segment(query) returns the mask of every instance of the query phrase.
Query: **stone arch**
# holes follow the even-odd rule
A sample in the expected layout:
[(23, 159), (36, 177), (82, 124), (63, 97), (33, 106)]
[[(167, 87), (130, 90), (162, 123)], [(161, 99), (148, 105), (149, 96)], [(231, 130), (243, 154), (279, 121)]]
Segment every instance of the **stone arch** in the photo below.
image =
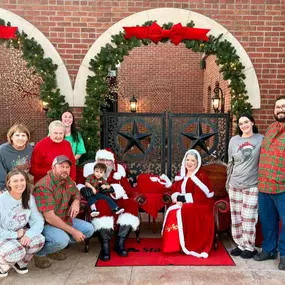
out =
[(21, 17), (7, 10), (0, 8), (0, 18), (6, 21), (6, 22), (10, 22), (12, 26), (17, 26), (20, 31), (24, 31), (28, 36), (30, 38), (34, 38), (43, 48), (45, 53), (45, 57), (49, 57), (52, 59), (53, 63), (58, 65), (56, 72), (57, 83), (62, 95), (66, 96), (65, 97), (65, 101), (69, 103), (70, 106), (74, 106), (74, 100), (72, 85), (68, 72), (64, 63), (56, 49), (43, 33), (42, 33), (33, 25)]
[(211, 29), (209, 33), (217, 37), (219, 34), (223, 34), (222, 40), (229, 40), (236, 49), (237, 53), (240, 57), (240, 60), (245, 67), (244, 72), (246, 76), (245, 82), (247, 91), (248, 91), (249, 101), (255, 110), (260, 108), (260, 91), (258, 81), (254, 67), (248, 55), (240, 43), (230, 32), (217, 22), (201, 14), (188, 10), (176, 8), (158, 8), (140, 12), (127, 17), (116, 23), (102, 34), (94, 43), (85, 56), (80, 66), (76, 79), (74, 89), (74, 106), (79, 107), (84, 106), (86, 91), (86, 81), (89, 75), (94, 76), (93, 72), (89, 70), (89, 61), (98, 53), (99, 53), (102, 47), (111, 42), (111, 36), (117, 34), (121, 31), (123, 31), (123, 26), (132, 26), (141, 25), (150, 20), (156, 20), (159, 25), (165, 24), (167, 22), (180, 23), (184, 25), (193, 20), (196, 28), (207, 28)]

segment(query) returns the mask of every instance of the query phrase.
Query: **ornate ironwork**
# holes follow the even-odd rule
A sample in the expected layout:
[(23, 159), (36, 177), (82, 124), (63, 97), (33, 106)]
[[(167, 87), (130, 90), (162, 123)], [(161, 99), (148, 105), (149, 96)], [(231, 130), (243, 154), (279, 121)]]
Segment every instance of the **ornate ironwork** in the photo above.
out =
[[(191, 148), (197, 149), (200, 153), (204, 163), (214, 160), (219, 159), (223, 161), (227, 161), (227, 149), (229, 140), (230, 128), (230, 114), (176, 114), (168, 113), (167, 119), (165, 113), (160, 114), (146, 113), (103, 113), (103, 147), (111, 147), (114, 151), (119, 162), (126, 162), (130, 176), (135, 183), (137, 175), (144, 173), (160, 174), (165, 173), (167, 165), (167, 175), (172, 178), (180, 171), (181, 162), (186, 151)], [(167, 130), (168, 136), (165, 135)]]

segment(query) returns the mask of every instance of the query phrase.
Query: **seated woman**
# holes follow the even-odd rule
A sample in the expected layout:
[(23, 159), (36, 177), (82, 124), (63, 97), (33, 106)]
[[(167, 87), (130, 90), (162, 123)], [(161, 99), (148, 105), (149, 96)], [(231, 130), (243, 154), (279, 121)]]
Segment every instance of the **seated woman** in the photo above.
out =
[(13, 171), (9, 172), (6, 179), (6, 186), (8, 190), (0, 196), (0, 277), (7, 277), (9, 269), (13, 267), (15, 271), (20, 274), (24, 274), (28, 272), (27, 265), (35, 253), (39, 251), (43, 246), (45, 240), (43, 235), (41, 235), (44, 225), (44, 221), (42, 216), (39, 212), (36, 205), (34, 197), (30, 193), (30, 187), (26, 173), (14, 169)]
[[(28, 173), (30, 169), (30, 164), (33, 148), (29, 143), (30, 137), (30, 133), (26, 126), (22, 124), (14, 124), (9, 130), (7, 134), (7, 138), (8, 142), (1, 145), (0, 148), (0, 193), (5, 190), (5, 179), (8, 172), (14, 169), (21, 170)], [(33, 182), (31, 176), (29, 176), (30, 182)]]
[(172, 200), (174, 205), (170, 206), (166, 213), (162, 231), (162, 252), (174, 252), (182, 250), (185, 254), (200, 257), (207, 258), (212, 246), (214, 235), (214, 223), (213, 208), (214, 202), (213, 198), (214, 194), (211, 190), (211, 184), (206, 174), (200, 169), (201, 165), (201, 158), (199, 152), (192, 149), (187, 151), (183, 159), (181, 167), (180, 176), (175, 176), (175, 182), (172, 186)]

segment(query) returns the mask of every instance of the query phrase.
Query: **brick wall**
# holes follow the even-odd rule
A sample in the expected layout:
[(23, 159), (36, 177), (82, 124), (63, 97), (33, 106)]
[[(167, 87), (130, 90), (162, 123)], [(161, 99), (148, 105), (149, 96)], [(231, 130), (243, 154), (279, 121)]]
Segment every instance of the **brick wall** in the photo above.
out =
[(193, 52), (182, 45), (176, 46), (172, 44), (152, 44), (152, 45), (135, 49), (131, 51), (130, 55), (126, 57), (120, 68), (118, 106), (120, 112), (129, 112), (130, 99), (134, 95), (138, 101), (138, 112), (145, 112), (160, 113), (164, 111), (176, 113), (201, 113), (203, 109), (203, 101), (201, 100), (203, 89), (203, 72), (200, 68), (201, 55)]
[(180, 0), (168, 0), (138, 1), (134, 0), (116, 1), (98, 1), (88, 0), (84, 1), (42, 0), (2, 0), (1, 8), (11, 11), (35, 25), (55, 46), (66, 65), (73, 82), (83, 57), (94, 42), (104, 31), (120, 20), (134, 13), (154, 8), (171, 7), (189, 9), (204, 15), (218, 22), (231, 32), (241, 43), (249, 55), (256, 70), (261, 92), (261, 109), (253, 112), (262, 133), (266, 129), (267, 125), (273, 121), (272, 106), (276, 97), (285, 93), (285, 8), (282, 0), (194, 0), (190, 1)]

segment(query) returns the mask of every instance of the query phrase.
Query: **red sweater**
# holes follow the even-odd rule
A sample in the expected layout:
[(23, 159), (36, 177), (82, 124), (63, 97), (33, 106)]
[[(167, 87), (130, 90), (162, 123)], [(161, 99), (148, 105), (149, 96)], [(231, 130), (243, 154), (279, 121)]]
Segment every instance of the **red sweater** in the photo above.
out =
[(51, 140), (50, 137), (47, 137), (42, 140), (38, 142), (34, 148), (31, 159), (31, 167), (30, 172), (34, 177), (34, 183), (37, 183), (40, 179), (46, 175), (49, 170), (51, 170), (54, 158), (60, 155), (64, 155), (68, 157), (72, 162), (71, 171), (70, 175), (72, 180), (76, 181), (76, 164), (75, 160), (70, 143), (64, 139), (61, 143), (56, 143)]

